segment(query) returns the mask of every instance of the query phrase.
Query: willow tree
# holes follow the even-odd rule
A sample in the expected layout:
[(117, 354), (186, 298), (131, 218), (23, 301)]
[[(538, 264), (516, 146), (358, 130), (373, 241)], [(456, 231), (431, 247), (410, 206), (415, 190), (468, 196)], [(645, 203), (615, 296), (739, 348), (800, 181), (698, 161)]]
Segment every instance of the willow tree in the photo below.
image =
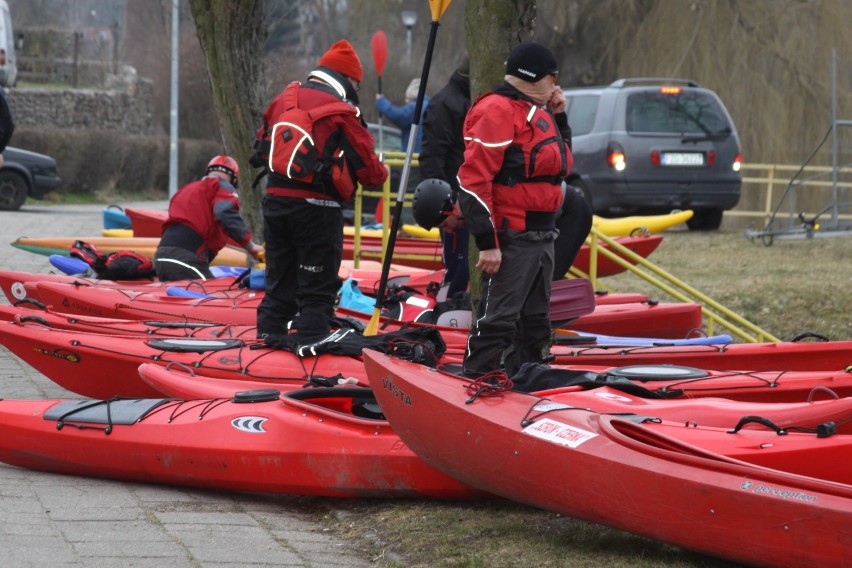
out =
[[(502, 82), (505, 72), (504, 62), (511, 49), (521, 42), (531, 40), (534, 31), (536, 14), (536, 0), (467, 0), (465, 15), (465, 31), (466, 45), (471, 64), (470, 74), (472, 99), (486, 92), (494, 85)], [(470, 290), (474, 309), (478, 308), (481, 274), (475, 267), (479, 253), (472, 238), (469, 243)]]
[(262, 223), (260, 207), (261, 192), (251, 190), (252, 170), (248, 162), (252, 152), (252, 143), (265, 107), (265, 81), (262, 52), (266, 36), (266, 20), (263, 0), (190, 0), (190, 6), (197, 33), (205, 58), (225, 151), (239, 162), (241, 173), (241, 213), (253, 232), (260, 234)]

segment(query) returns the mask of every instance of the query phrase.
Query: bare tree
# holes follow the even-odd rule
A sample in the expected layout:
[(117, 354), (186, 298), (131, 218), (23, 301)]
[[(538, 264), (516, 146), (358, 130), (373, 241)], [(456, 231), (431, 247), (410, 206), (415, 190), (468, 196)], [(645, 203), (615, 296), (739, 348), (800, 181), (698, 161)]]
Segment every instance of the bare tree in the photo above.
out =
[(264, 0), (189, 0), (198, 37), (205, 57), (225, 150), (239, 163), (243, 180), (241, 196), (243, 216), (253, 232), (260, 233), (262, 218), (260, 210), (261, 192), (251, 190), (251, 170), (248, 160), (252, 152), (252, 142), (265, 107), (264, 74), (262, 63), (262, 48), (266, 35)]

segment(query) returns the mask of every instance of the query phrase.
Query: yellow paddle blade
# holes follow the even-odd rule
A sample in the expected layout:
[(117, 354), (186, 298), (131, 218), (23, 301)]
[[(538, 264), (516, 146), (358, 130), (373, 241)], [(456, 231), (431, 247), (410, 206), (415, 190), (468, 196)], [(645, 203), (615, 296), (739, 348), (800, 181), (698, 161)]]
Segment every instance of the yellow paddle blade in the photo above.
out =
[(433, 21), (439, 21), (442, 16), (451, 3), (452, 0), (429, 0), (432, 18)]
[(381, 313), (381, 308), (376, 308), (373, 313), (371, 319), (363, 332), (363, 336), (373, 336), (377, 335), (378, 331)]

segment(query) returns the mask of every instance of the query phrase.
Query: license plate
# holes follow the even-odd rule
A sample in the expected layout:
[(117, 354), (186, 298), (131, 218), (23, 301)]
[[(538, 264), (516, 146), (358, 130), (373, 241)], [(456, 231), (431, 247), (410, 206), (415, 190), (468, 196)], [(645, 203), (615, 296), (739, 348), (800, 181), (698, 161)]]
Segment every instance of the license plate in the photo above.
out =
[(704, 166), (704, 154), (699, 152), (666, 152), (661, 154), (661, 165), (666, 166)]

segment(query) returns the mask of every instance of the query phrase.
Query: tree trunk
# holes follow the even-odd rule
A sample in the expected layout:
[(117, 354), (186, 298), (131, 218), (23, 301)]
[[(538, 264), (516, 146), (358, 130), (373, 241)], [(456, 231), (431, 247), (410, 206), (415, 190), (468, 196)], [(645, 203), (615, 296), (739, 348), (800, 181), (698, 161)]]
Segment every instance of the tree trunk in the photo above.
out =
[[(488, 91), (495, 85), (501, 83), (505, 74), (505, 60), (511, 49), (521, 42), (530, 40), (535, 26), (536, 10), (536, 0), (467, 0), (465, 17), (465, 33), (467, 49), (471, 64), (470, 75), (472, 100)], [(480, 255), (473, 239), (469, 241), (470, 292), (474, 311), (479, 307), (482, 274), (475, 266)]]
[(257, 235), (262, 235), (261, 191), (252, 189), (253, 171), (248, 163), (255, 133), (260, 124), (265, 107), (265, 79), (262, 61), (262, 49), (266, 36), (266, 20), (263, 0), (190, 0), (192, 15), (207, 67), (225, 150), (239, 163), (241, 174), (241, 213), (250, 229)]

